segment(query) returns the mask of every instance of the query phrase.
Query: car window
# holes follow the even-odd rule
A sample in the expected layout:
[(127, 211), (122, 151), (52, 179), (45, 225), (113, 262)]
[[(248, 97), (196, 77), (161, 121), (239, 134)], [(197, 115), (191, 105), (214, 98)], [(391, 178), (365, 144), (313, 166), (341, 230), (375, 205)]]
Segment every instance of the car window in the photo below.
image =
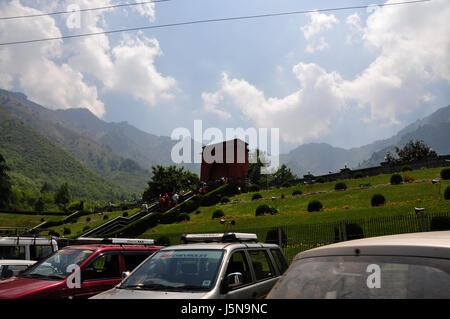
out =
[(211, 290), (214, 286), (223, 255), (223, 250), (214, 250), (210, 249), (200, 250), (183, 250), (166, 250), (158, 252), (148, 259), (142, 264), (128, 277), (123, 282), (120, 286), (121, 289), (133, 289), (148, 290), (171, 291), (206, 291)]
[(6, 266), (3, 266), (2, 270), (0, 271), (1, 275), (1, 278), (9, 278), (15, 276), (16, 276), (20, 273), (19, 272), (24, 270), (29, 266), (25, 265), (10, 265)]
[(125, 269), (130, 272), (133, 270), (151, 254), (151, 252), (147, 253), (141, 252), (128, 252), (123, 255), (125, 263)]
[(296, 298), (351, 299), (390, 299), (394, 298), (409, 299), (450, 298), (450, 260), (440, 259), (411, 257), (367, 256), (346, 256), (344, 257), (326, 257), (308, 258), (296, 261), (286, 273), (285, 277), (274, 287), (269, 296), (271, 298), (279, 298), (283, 299)]
[(229, 261), (226, 272), (226, 276), (230, 275), (229, 274), (238, 272), (242, 273), (243, 277), (243, 285), (248, 284), (252, 282), (250, 269), (247, 260), (246, 256), (244, 251), (237, 251), (232, 254)]
[(275, 273), (270, 261), (267, 253), (266, 250), (248, 250), (249, 254), (255, 274), (256, 278), (257, 281), (269, 278), (275, 275)]
[(25, 246), (0, 246), (0, 259), (25, 259)]
[(119, 263), (119, 254), (107, 254), (102, 256), (101, 256), (94, 261), (89, 265), (83, 269), (82, 274), (82, 279), (88, 281), (107, 279), (113, 279), (120, 278), (121, 275)]
[(35, 260), (40, 260), (49, 256), (53, 251), (53, 247), (50, 245), (31, 245), (30, 248), (30, 259)]
[(283, 274), (286, 270), (288, 267), (288, 265), (286, 259), (285, 259), (283, 254), (280, 249), (271, 249), (271, 252), (274, 260), (280, 272), (280, 274)]

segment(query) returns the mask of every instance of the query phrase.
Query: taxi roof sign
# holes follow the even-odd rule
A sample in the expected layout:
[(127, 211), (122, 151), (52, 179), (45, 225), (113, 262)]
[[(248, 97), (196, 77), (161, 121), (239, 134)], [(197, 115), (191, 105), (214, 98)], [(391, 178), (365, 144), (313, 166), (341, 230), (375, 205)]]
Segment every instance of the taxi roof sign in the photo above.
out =
[(182, 234), (181, 239), (182, 243), (197, 242), (257, 242), (258, 238), (256, 234), (252, 233), (236, 233), (233, 232), (229, 233), (217, 233), (195, 234)]

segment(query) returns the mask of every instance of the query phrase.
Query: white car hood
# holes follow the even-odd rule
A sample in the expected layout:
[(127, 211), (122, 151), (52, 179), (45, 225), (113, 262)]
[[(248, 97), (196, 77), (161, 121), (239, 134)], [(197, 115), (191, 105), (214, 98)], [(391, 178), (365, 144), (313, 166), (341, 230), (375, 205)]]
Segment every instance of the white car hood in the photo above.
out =
[(163, 291), (143, 290), (139, 290), (121, 289), (113, 288), (90, 298), (91, 299), (199, 299), (207, 297), (210, 292), (169, 292)]

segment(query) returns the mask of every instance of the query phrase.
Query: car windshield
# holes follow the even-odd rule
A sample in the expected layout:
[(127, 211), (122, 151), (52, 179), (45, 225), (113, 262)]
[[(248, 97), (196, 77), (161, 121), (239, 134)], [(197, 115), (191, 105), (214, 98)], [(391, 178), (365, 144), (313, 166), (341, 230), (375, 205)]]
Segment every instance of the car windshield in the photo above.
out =
[(223, 255), (223, 250), (166, 250), (158, 252), (150, 258), (123, 281), (119, 288), (124, 289), (138, 289), (149, 290), (172, 291), (183, 291), (187, 290), (198, 291), (207, 291), (212, 289), (216, 280), (217, 274)]
[(66, 278), (73, 272), (73, 266), (79, 266), (94, 253), (94, 250), (84, 249), (63, 249), (56, 252), (47, 258), (38, 263), (20, 275), (20, 277), (50, 280), (61, 280)]
[(294, 299), (298, 298), (317, 299), (390, 299), (394, 298), (409, 299), (450, 298), (450, 260), (418, 257), (360, 256), (322, 257), (301, 259), (293, 263), (283, 279), (275, 286), (268, 297), (279, 299)]

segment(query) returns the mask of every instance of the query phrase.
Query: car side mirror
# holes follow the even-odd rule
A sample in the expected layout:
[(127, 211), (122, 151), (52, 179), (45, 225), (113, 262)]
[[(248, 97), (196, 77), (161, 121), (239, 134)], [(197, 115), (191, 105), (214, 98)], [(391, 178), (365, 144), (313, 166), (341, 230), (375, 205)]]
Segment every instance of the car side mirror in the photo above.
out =
[(242, 273), (238, 272), (234, 272), (227, 275), (227, 285), (228, 289), (230, 289), (234, 288), (243, 284), (243, 277)]
[(122, 272), (121, 277), (122, 280), (126, 279), (130, 274), (130, 272), (128, 271), (124, 271), (126, 272)]

